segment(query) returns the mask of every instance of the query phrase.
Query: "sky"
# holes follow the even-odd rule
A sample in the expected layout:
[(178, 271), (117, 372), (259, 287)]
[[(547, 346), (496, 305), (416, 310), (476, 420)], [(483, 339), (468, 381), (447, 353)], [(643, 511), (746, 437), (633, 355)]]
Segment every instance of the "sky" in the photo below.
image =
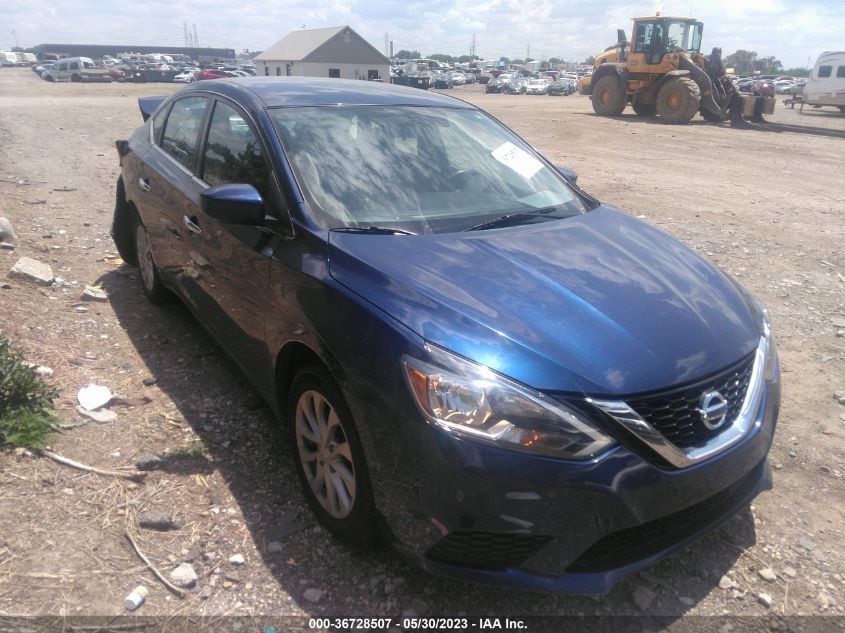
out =
[(811, 66), (821, 51), (845, 49), (845, 3), (840, 0), (672, 0), (656, 3), (599, 2), (592, 0), (136, 0), (129, 2), (122, 0), (14, 0), (0, 3), (0, 49), (44, 43), (71, 43), (184, 46), (183, 22), (197, 26), (199, 45), (263, 51), (293, 29), (349, 25), (380, 50), (385, 52), (385, 34), (394, 42), (394, 50), (406, 49), (455, 55), (469, 54), (473, 34), (476, 38), (476, 54), (485, 59), (532, 57), (538, 59), (553, 57), (579, 62), (616, 42), (616, 28), (624, 28), (630, 36), (631, 18), (661, 11), (663, 15), (693, 16), (705, 22), (702, 50), (707, 53), (716, 45), (727, 55), (738, 49), (753, 50), (761, 56), (776, 56), (786, 67)]

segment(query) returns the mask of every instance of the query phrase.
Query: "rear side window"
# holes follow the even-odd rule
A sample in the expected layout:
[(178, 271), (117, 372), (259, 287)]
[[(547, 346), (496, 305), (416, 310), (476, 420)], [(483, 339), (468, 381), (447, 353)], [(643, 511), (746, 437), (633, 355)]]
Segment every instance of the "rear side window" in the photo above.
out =
[(61, 63), (60, 65), (59, 63), (58, 69), (61, 71), (66, 71), (67, 69), (67, 64), (65, 63)]
[(161, 148), (189, 170), (193, 170), (196, 160), (198, 142), (201, 126), (207, 105), (207, 99), (203, 97), (188, 97), (174, 102), (167, 118), (162, 136)]
[(69, 65), (70, 69), (73, 70), (78, 70), (79, 66), (77, 62), (71, 62)]
[(262, 146), (256, 134), (238, 111), (222, 102), (218, 101), (215, 106), (209, 129), (204, 155), (203, 180), (212, 186), (233, 183), (244, 183), (253, 185), (266, 199), (269, 170), (266, 164)]
[(832, 71), (832, 66), (828, 65), (820, 66), (818, 70), (818, 78), (826, 78), (831, 77)]
[(845, 78), (845, 66), (841, 65), (839, 67), (838, 65), (836, 77), (839, 78)]

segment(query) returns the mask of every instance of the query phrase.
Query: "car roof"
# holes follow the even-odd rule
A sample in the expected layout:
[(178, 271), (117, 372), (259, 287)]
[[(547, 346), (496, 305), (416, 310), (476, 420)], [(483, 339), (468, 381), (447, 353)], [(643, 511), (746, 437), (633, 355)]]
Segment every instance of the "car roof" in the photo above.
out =
[(220, 93), (230, 97), (245, 96), (265, 107), (284, 107), (318, 105), (407, 105), (475, 109), (472, 105), (457, 99), (419, 89), (369, 81), (305, 77), (244, 77), (208, 80), (193, 84), (192, 90), (202, 90)]

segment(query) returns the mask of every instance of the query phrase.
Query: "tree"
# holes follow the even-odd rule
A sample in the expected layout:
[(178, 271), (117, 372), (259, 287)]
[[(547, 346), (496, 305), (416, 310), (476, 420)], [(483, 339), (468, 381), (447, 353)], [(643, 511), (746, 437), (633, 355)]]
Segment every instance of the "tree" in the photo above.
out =
[(595, 62), (595, 57), (591, 55), (586, 58), (584, 62), (584, 65), (592, 66)]
[(451, 55), (437, 53), (433, 53), (428, 56), (429, 60), (430, 59), (445, 63), (453, 63), (454, 59)]
[(724, 65), (728, 68), (733, 68), (737, 75), (745, 75), (749, 74), (754, 70), (753, 65), (757, 60), (758, 54), (753, 51), (748, 51), (740, 49), (724, 58)]
[(783, 74), (796, 77), (808, 77), (810, 73), (810, 69), (805, 67), (796, 67), (783, 70)]
[(420, 52), (416, 50), (411, 51), (403, 49), (396, 53), (395, 57), (402, 59), (414, 59), (423, 58)]
[(764, 74), (776, 74), (781, 72), (782, 67), (782, 63), (771, 55), (770, 57), (763, 57), (758, 59), (753, 65), (754, 70)]
[(550, 57), (548, 61), (553, 64), (560, 64), (565, 62), (561, 59), (556, 57)]
[(459, 56), (457, 61), (460, 63), (465, 63), (474, 61), (480, 58), (477, 56), (466, 55), (462, 55), (460, 56)]

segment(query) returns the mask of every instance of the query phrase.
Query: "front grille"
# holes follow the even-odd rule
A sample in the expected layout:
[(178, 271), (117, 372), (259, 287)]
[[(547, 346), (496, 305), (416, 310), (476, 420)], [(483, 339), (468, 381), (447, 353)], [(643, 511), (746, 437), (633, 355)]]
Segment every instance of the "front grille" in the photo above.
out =
[(496, 533), (476, 531), (457, 531), (449, 534), (437, 542), (426, 554), (429, 559), (457, 566), (493, 570), (518, 565), (551, 541), (551, 537), (542, 535)]
[(654, 555), (715, 524), (722, 519), (726, 519), (735, 511), (741, 508), (740, 503), (749, 499), (761, 480), (766, 464), (763, 460), (745, 476), (722, 491), (697, 504), (677, 512), (637, 526), (608, 534), (567, 567), (566, 571), (574, 573), (594, 573), (619, 568)]
[[(741, 410), (749, 384), (755, 357), (753, 353), (740, 362), (716, 375), (681, 388), (661, 393), (626, 400), (629, 406), (673, 444), (682, 450), (700, 447), (724, 430), (730, 427)], [(727, 413), (725, 422), (718, 428), (711, 430), (704, 425), (696, 411), (700, 406), (702, 394), (711, 391), (719, 391), (727, 401)]]

